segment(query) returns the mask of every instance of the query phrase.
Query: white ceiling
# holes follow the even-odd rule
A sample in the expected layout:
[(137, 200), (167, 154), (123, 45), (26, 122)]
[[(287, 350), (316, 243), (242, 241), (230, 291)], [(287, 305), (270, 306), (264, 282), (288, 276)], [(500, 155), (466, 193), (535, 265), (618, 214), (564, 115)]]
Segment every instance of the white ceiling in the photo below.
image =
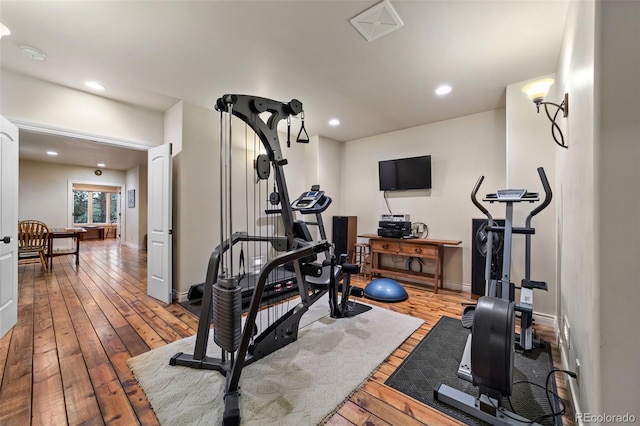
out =
[[(19, 139), (19, 159), (91, 167), (97, 169), (128, 170), (138, 165), (147, 163), (147, 152), (119, 147), (96, 142), (61, 136), (25, 131), (20, 130)], [(57, 156), (48, 156), (47, 151), (57, 152)], [(98, 162), (105, 165), (98, 167)]]
[[(180, 99), (211, 108), (217, 98), (226, 93), (252, 94), (283, 101), (296, 98), (303, 102), (308, 133), (346, 141), (503, 107), (506, 85), (556, 72), (568, 1), (481, 0), (391, 1), (405, 26), (369, 43), (349, 24), (350, 19), (379, 1), (261, 1), (1, 1), (0, 20), (13, 31), (10, 37), (3, 37), (0, 43), (1, 67), (88, 92), (82, 83), (91, 78), (106, 85), (104, 96), (163, 112)], [(18, 50), (21, 45), (33, 46), (47, 54), (44, 62), (31, 61)], [(450, 84), (454, 90), (446, 97), (435, 96), (434, 89), (442, 83)], [(343, 122), (339, 127), (330, 127), (326, 122), (335, 116)]]

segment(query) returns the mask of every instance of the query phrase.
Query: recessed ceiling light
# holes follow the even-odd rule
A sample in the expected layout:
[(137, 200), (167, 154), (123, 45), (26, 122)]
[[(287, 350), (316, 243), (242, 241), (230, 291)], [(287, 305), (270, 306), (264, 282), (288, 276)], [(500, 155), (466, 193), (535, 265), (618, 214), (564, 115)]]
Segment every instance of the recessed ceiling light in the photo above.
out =
[(334, 118), (334, 119), (329, 120), (328, 124), (332, 126), (337, 126), (341, 123), (340, 122), (339, 120)]
[(47, 155), (53, 156), (57, 156), (58, 154), (57, 152), (53, 151), (47, 151)]
[(100, 91), (104, 91), (105, 89), (105, 87), (101, 84), (99, 82), (93, 81), (88, 81), (84, 83), (85, 85), (86, 86), (92, 89)]
[(5, 24), (0, 23), (0, 38), (4, 37), (2, 36), (7, 36), (11, 34), (11, 32), (9, 28), (4, 25)]
[(444, 85), (439, 86), (435, 91), (436, 94), (440, 96), (446, 95), (452, 91), (452, 87), (448, 85), (444, 84)]
[(100, 167), (105, 167), (105, 164), (103, 163), (97, 163), (97, 166)]
[(41, 51), (33, 47), (24, 45), (26, 46), (21, 46), (19, 47), (24, 55), (25, 55), (29, 58), (35, 61), (44, 61), (46, 57), (46, 55)]

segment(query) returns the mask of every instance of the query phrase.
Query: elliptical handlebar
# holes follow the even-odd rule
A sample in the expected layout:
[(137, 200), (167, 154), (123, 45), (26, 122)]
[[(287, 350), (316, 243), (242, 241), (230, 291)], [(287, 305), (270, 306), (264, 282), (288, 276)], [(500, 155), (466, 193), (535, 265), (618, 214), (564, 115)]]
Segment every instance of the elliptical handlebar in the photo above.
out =
[(539, 213), (547, 207), (550, 203), (552, 199), (552, 191), (547, 178), (543, 167), (539, 167), (537, 170), (545, 193), (545, 198), (542, 203), (537, 206), (529, 215), (529, 218), (531, 218)]
[(484, 179), (484, 175), (481, 175), (475, 185), (472, 191), (471, 195), (471, 199), (474, 205), (484, 214), (492, 221), (492, 217), (488, 210), (478, 201), (476, 196), (482, 183)]
[[(532, 218), (546, 208), (552, 200), (553, 194), (545, 172), (543, 167), (539, 167), (537, 170), (545, 193), (545, 197), (543, 201), (532, 210), (527, 217), (527, 226), (530, 226), (530, 222)], [(474, 205), (491, 220), (493, 219), (491, 215), (488, 211), (477, 199), (477, 194), (484, 179), (483, 175), (478, 178), (478, 179), (471, 193), (471, 199)]]

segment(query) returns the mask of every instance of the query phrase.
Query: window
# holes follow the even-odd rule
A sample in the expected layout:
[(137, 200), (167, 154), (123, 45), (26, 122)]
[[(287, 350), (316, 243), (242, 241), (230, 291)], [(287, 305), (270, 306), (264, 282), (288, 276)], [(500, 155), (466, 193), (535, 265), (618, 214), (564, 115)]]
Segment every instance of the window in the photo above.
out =
[(119, 201), (120, 199), (119, 188), (79, 185), (74, 184), (73, 191), (74, 208), (73, 213), (73, 224), (105, 224), (118, 222)]
[(109, 223), (116, 223), (118, 218), (117, 216), (118, 206), (118, 202), (119, 194), (117, 193), (109, 193), (109, 201), (110, 205), (109, 214)]
[(92, 223), (107, 223), (106, 219), (106, 215), (107, 211), (106, 208), (107, 200), (105, 192), (92, 192)]
[(74, 191), (74, 210), (73, 214), (74, 218), (74, 223), (88, 223), (88, 192), (84, 191)]

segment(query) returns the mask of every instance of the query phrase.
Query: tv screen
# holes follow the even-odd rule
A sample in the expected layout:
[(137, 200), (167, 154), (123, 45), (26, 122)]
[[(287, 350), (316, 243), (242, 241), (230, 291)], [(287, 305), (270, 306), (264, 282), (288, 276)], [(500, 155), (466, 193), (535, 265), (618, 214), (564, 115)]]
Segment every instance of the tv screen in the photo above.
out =
[(392, 190), (431, 189), (431, 155), (383, 161), (379, 161), (379, 187), (381, 191)]

